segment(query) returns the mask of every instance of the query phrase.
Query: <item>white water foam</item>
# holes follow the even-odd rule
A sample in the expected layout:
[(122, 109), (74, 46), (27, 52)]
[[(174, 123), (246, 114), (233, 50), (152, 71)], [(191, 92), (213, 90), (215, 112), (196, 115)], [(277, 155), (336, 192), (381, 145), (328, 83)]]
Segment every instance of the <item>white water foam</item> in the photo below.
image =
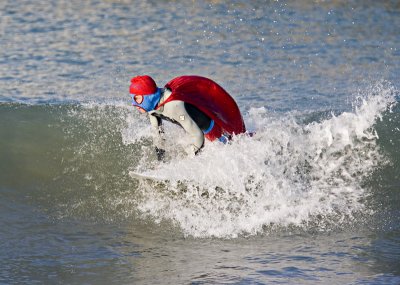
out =
[[(264, 109), (251, 109), (246, 118), (246, 124), (255, 127), (257, 134), (253, 137), (237, 136), (231, 144), (207, 143), (200, 156), (173, 158), (167, 163), (157, 165), (156, 169), (145, 171), (149, 175), (153, 175), (167, 179), (170, 182), (162, 185), (142, 182), (140, 186), (143, 198), (139, 205), (139, 211), (157, 221), (169, 220), (180, 227), (186, 235), (197, 237), (219, 237), (228, 238), (240, 235), (252, 235), (265, 232), (266, 228), (283, 227), (315, 227), (319, 230), (327, 230), (332, 224), (337, 225), (353, 219), (355, 213), (368, 211), (363, 203), (366, 194), (361, 182), (378, 166), (386, 162), (376, 143), (377, 135), (373, 127), (376, 122), (394, 101), (393, 89), (382, 83), (374, 87), (368, 94), (357, 98), (353, 113), (346, 112), (322, 121), (303, 124), (297, 122), (294, 115), (286, 114), (282, 117), (275, 116)], [(167, 131), (179, 135), (175, 127)]]

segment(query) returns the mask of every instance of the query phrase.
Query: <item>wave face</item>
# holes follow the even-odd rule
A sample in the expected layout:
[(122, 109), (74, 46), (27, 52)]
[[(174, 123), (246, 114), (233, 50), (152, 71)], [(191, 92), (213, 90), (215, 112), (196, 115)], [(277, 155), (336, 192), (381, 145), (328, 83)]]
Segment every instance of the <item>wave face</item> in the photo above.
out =
[[(44, 210), (55, 218), (74, 217), (103, 221), (132, 220), (156, 222), (164, 221), (175, 226), (186, 235), (197, 237), (232, 237), (262, 234), (288, 230), (325, 231), (369, 221), (384, 211), (379, 208), (383, 198), (393, 196), (399, 184), (400, 155), (397, 147), (400, 141), (399, 107), (396, 103), (397, 92), (390, 84), (380, 83), (354, 98), (353, 111), (337, 113), (330, 112), (274, 113), (263, 108), (250, 109), (244, 118), (248, 127), (256, 131), (255, 137), (237, 136), (230, 144), (208, 143), (198, 157), (187, 157), (182, 150), (186, 140), (183, 131), (175, 126), (166, 124), (168, 158), (165, 163), (156, 162), (151, 137), (151, 129), (146, 117), (138, 114), (121, 102), (50, 105), (25, 105), (10, 103), (0, 105), (1, 126), (0, 131), (1, 142), (0, 177), (3, 186), (39, 200)], [(138, 181), (128, 176), (131, 169), (167, 180), (163, 182)]]

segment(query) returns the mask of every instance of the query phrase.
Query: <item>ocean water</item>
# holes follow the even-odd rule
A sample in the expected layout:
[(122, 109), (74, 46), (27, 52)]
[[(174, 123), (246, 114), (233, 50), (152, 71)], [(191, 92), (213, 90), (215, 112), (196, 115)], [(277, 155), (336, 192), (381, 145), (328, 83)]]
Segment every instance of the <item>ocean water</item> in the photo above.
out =
[[(0, 284), (400, 284), (400, 52), (400, 5), (398, 1), (132, 1), (125, 0), (45, 1), (3, 0), (0, 6)], [(136, 74), (150, 74), (161, 86), (177, 75), (198, 74), (214, 79), (233, 96), (242, 111), (247, 128), (257, 133), (252, 137), (238, 136), (229, 144), (207, 143), (199, 156), (187, 157), (183, 150), (187, 140), (182, 129), (166, 123), (167, 157), (161, 164), (156, 160), (148, 119), (130, 106), (129, 79)], [(137, 180), (128, 175), (131, 170), (159, 177), (162, 181)]]

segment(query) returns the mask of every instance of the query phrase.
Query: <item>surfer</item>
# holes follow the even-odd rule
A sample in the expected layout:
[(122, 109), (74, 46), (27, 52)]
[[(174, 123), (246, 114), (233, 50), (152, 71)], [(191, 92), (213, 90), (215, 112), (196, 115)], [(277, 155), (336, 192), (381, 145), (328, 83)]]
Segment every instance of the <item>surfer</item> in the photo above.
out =
[(191, 143), (186, 150), (189, 153), (197, 154), (203, 147), (205, 138), (211, 141), (218, 140), (225, 143), (231, 139), (232, 135), (246, 132), (242, 116), (237, 105), (233, 99), (223, 88), (213, 81), (207, 78), (199, 76), (181, 76), (173, 79), (166, 84), (164, 88), (159, 88), (151, 77), (147, 75), (142, 76), (137, 76), (131, 79), (130, 92), (132, 99), (132, 103), (141, 113), (148, 113), (151, 124), (155, 130), (156, 136), (155, 144), (158, 159), (162, 160), (164, 154), (162, 134), (163, 136), (162, 120), (167, 120), (179, 125), (187, 132), (191, 139)]

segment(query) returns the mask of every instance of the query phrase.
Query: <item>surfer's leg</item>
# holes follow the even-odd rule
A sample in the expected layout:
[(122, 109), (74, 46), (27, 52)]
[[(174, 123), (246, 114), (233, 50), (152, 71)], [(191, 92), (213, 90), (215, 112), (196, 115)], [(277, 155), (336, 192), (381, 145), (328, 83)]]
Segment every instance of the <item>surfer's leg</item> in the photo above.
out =
[(208, 129), (212, 121), (208, 116), (199, 110), (199, 109), (192, 105), (187, 103), (184, 104), (186, 110), (189, 115), (198, 126), (203, 132)]
[(192, 105), (185, 103), (185, 108), (187, 112), (190, 116), (196, 123), (203, 132), (206, 139), (210, 140), (208, 141), (213, 141), (217, 139), (225, 144), (226, 143), (230, 140), (231, 140), (231, 136), (228, 134), (224, 134), (221, 127), (212, 120), (197, 108)]

